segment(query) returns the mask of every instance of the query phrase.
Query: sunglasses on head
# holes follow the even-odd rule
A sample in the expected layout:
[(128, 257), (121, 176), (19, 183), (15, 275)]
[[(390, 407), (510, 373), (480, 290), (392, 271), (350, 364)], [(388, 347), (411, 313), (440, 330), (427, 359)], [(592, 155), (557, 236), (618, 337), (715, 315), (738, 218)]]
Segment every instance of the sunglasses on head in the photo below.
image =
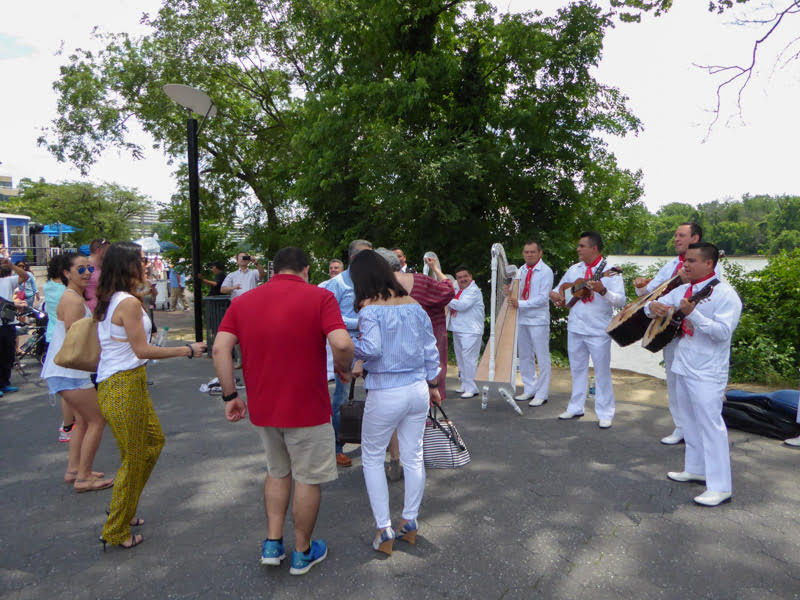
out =
[(94, 272), (95, 271), (95, 267), (93, 265), (89, 265), (83, 266), (84, 265), (77, 267), (77, 271), (80, 275), (84, 274), (87, 270), (90, 274)]

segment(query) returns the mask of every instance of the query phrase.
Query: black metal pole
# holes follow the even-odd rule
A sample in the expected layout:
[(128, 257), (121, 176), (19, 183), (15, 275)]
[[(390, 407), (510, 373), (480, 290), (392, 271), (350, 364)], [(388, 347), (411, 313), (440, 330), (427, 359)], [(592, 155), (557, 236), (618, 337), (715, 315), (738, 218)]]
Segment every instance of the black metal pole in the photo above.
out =
[(202, 316), (202, 290), (199, 282), (200, 268), (200, 233), (199, 200), (198, 144), (198, 124), (196, 119), (190, 117), (187, 122), (188, 158), (190, 214), (190, 223), (192, 247), (192, 279), (194, 291), (195, 337), (197, 342), (203, 341)]

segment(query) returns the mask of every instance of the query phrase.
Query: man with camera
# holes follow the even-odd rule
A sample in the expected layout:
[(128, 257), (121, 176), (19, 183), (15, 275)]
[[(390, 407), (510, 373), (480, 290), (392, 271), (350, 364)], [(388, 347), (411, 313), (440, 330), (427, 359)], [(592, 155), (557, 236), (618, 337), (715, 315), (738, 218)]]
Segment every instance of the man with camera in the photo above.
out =
[[(245, 293), (255, 288), (264, 277), (264, 268), (246, 252), (238, 252), (236, 259), (239, 269), (227, 275), (222, 284), (221, 291), (222, 294), (230, 294), (232, 300)], [(249, 268), (251, 264), (255, 266), (255, 271)]]
[[(15, 325), (11, 324), (14, 320), (13, 316), (14, 290), (28, 279), (28, 273), (20, 267), (11, 263), (8, 258), (0, 258), (0, 298), (3, 304), (2, 319), (0, 326), (0, 396), (6, 393), (14, 392), (18, 389), (10, 385), (10, 374), (14, 363), (16, 351), (16, 330)], [(5, 306), (10, 302), (12, 306)]]

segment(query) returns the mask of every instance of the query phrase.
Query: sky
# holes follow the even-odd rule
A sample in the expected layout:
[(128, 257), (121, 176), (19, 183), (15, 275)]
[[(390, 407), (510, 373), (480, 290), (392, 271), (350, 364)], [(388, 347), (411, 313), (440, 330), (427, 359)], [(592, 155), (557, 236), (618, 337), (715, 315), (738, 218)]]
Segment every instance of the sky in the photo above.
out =
[[(765, 44), (755, 74), (742, 98), (743, 118), (736, 116), (735, 94), (731, 89), (723, 96), (722, 117), (708, 135), (717, 82), (694, 64), (745, 64), (761, 29), (733, 24), (734, 16), (752, 16), (754, 8), (720, 16), (707, 13), (703, 0), (679, 0), (668, 16), (646, 18), (640, 24), (619, 24), (606, 34), (603, 59), (595, 74), (601, 82), (618, 88), (629, 97), (629, 106), (642, 122), (643, 132), (623, 139), (609, 138), (608, 143), (622, 167), (643, 172), (644, 202), (652, 212), (674, 200), (694, 204), (752, 194), (800, 194), (797, 162), (800, 121), (796, 114), (800, 84), (800, 60), (784, 68), (775, 68), (778, 52), (790, 41), (787, 31), (798, 26), (791, 21)], [(5, 5), (0, 26), (0, 81), (4, 82), (0, 99), (0, 175), (11, 175), (16, 183), (22, 177), (55, 181), (82, 179), (77, 170), (57, 161), (35, 142), (42, 129), (56, 114), (57, 97), (52, 86), (66, 57), (55, 55), (60, 48), (92, 47), (91, 32), (95, 26), (106, 32), (147, 33), (138, 21), (143, 12), (156, 12), (160, 0), (83, 0), (73, 3), (31, 0)], [(145, 159), (138, 161), (109, 150), (93, 168), (87, 179), (96, 182), (109, 181), (136, 188), (157, 202), (166, 202), (176, 187), (171, 167), (145, 134), (133, 128), (132, 139), (146, 147)], [(540, 10), (551, 15), (564, 3), (551, 0), (497, 0), (500, 11)]]

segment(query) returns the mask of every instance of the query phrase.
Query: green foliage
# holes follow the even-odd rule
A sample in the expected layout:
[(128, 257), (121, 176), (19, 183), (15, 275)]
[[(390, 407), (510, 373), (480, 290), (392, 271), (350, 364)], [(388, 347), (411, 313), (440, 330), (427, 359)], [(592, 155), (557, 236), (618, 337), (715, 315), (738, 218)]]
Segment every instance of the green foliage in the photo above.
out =
[[(624, 22), (639, 22), (644, 14), (648, 13), (652, 13), (656, 16), (662, 15), (668, 12), (673, 6), (674, 0), (611, 0), (611, 5), (613, 8), (620, 9), (619, 16), (620, 20)], [(750, 0), (708, 0), (708, 11), (720, 14), (731, 8), (737, 4), (743, 4)]]
[(646, 212), (638, 216), (644, 223), (645, 235), (639, 234), (626, 239), (614, 247), (613, 251), (618, 253), (656, 255), (673, 253), (673, 238), (676, 227), (682, 222), (697, 222), (704, 229), (704, 240), (714, 243), (730, 255), (772, 254), (800, 246), (800, 196), (752, 196), (746, 195), (740, 200), (714, 201), (700, 204), (696, 207), (683, 203), (672, 203), (663, 207), (654, 215)]
[(769, 384), (791, 381), (795, 384), (800, 363), (796, 349), (800, 348), (800, 305), (796, 300), (800, 291), (800, 279), (797, 275), (800, 269), (800, 248), (789, 252), (783, 252), (771, 258), (764, 269), (746, 274), (736, 265), (726, 265), (726, 276), (739, 294), (743, 302), (743, 313), (733, 340), (731, 366), (731, 381), (754, 381)]
[(183, 83), (209, 91), (220, 112), (206, 123), (200, 138), (202, 184), (225, 192), (220, 197), (250, 215), (249, 241), (268, 255), (286, 243), (306, 247), (318, 258), (343, 257), (348, 241), (359, 236), (387, 246), (402, 245), (411, 263), (420, 266), (423, 252), (435, 249), (447, 269), (464, 260), (475, 261), (475, 277), (485, 279), (491, 242), (499, 241), (514, 247), (533, 234), (549, 239), (551, 261), (560, 269), (574, 260), (574, 241), (582, 228), (602, 231), (609, 243), (624, 240), (642, 229), (644, 210), (631, 211), (641, 195), (640, 174), (620, 169), (601, 136), (622, 135), (640, 128), (619, 90), (597, 83), (592, 74), (600, 60), (604, 33), (612, 24), (609, 16), (588, 2), (573, 3), (550, 19), (534, 13), (500, 14), (485, 0), (453, 1), (324, 0), (319, 2), (264, 0), (166, 0), (157, 14), (143, 18), (151, 33), (137, 40), (123, 34), (99, 36), (105, 45), (100, 52), (77, 50), (69, 56), (54, 87), (59, 94), (59, 115), (40, 140), (58, 158), (88, 169), (107, 146), (140, 153), (127, 139), (126, 122), (133, 116), (170, 156), (181, 159), (185, 152), (182, 112), (160, 90), (165, 82)]
[[(98, 185), (82, 182), (48, 183), (43, 181), (35, 182), (23, 178), (20, 182), (20, 195), (6, 202), (4, 211), (29, 215), (31, 220), (45, 224), (60, 222), (81, 229), (65, 238), (77, 246), (98, 238), (106, 238), (113, 241), (131, 240), (130, 224), (134, 221), (133, 217), (149, 207), (149, 201), (136, 190), (109, 183)], [(53, 243), (58, 243), (58, 239), (53, 237)]]

